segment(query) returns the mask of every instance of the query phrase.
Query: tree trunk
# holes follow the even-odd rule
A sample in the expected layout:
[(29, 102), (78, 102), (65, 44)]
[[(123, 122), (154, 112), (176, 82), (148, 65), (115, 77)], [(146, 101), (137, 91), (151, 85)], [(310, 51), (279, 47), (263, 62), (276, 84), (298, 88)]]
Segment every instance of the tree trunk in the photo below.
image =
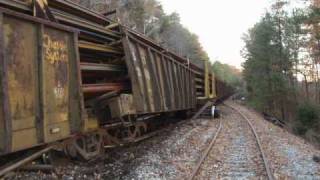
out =
[(303, 75), (305, 80), (305, 87), (306, 97), (308, 101), (309, 99), (309, 85), (307, 80), (307, 76), (305, 75)]

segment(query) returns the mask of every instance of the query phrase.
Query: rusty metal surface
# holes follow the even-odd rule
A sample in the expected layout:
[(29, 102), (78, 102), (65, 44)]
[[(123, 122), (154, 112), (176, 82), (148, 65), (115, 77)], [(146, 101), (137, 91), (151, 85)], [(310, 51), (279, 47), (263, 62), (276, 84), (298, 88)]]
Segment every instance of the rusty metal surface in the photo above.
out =
[[(3, 25), (4, 27), (4, 47), (6, 56), (7, 68), (8, 89), (9, 107), (11, 112), (12, 130), (12, 149), (21, 149), (37, 143), (36, 126), (36, 121), (37, 111), (36, 113), (38, 87), (36, 71), (36, 61), (34, 61), (37, 57), (37, 37), (35, 25), (13, 18), (5, 17)], [(20, 137), (28, 135), (26, 139), (22, 139)]]
[(32, 8), (31, 9), (32, 0), (1, 0), (0, 3), (1, 6), (4, 6), (12, 8), (19, 10), (30, 12), (31, 12)]
[(69, 26), (64, 25), (52, 22), (42, 19), (31, 16), (27, 14), (20, 13), (10, 9), (4, 8), (0, 6), (0, 13), (2, 13), (8, 15), (13, 16), (16, 18), (27, 21), (32, 21), (35, 23), (46, 25), (54, 28), (57, 29), (64, 31), (72, 32), (76, 33), (80, 32), (78, 30)]
[(85, 41), (79, 41), (79, 48), (87, 49), (91, 50), (104, 52), (107, 53), (121, 55), (122, 53), (122, 51), (120, 50), (107, 45), (98, 44)]
[(134, 105), (133, 102), (133, 98), (131, 94), (121, 94), (120, 96), (110, 99), (108, 103), (110, 108), (111, 116), (112, 118), (116, 118), (123, 117), (128, 115), (132, 115), (136, 114), (136, 110)]
[[(32, 89), (28, 89), (29, 93), (25, 98), (33, 99), (34, 111), (32, 118), (25, 118), (27, 123), (12, 124), (24, 130), (16, 134), (10, 134), (6, 139), (11, 142), (10, 137), (18, 138), (22, 136), (28, 136), (31, 141), (35, 135), (36, 141), (29, 144), (35, 144), (41, 142), (50, 142), (63, 138), (85, 126), (82, 121), (84, 108), (82, 99), (88, 100), (110, 91), (126, 91), (125, 93), (132, 91), (134, 105), (137, 109), (138, 114), (186, 110), (196, 108), (197, 96), (204, 96), (206, 84), (208, 93), (208, 79), (205, 80), (204, 70), (192, 64), (188, 60), (162, 48), (144, 36), (132, 31), (121, 33), (119, 28), (112, 28), (118, 25), (105, 17), (81, 7), (69, 1), (61, 0), (50, 0), (48, 6), (50, 11), (59, 24), (47, 21), (27, 15), (34, 10), (24, 14), (20, 14), (14, 11), (6, 9), (0, 7), (0, 11), (23, 21), (32, 21), (36, 33), (26, 40), (31, 48), (26, 57), (34, 52), (34, 57), (26, 63), (31, 73), (24, 77), (30, 76), (36, 80), (27, 82)], [(1, 125), (1, 111), (0, 126), (11, 126), (11, 111), (17, 106), (11, 106), (6, 110), (4, 110), (7, 124)], [(0, 84), (0, 88), (4, 89), (4, 93), (9, 93), (9, 89), (16, 89), (12, 86), (6, 89), (6, 75), (10, 80), (10, 73), (5, 73)], [(0, 91), (0, 100), (6, 104), (13, 103), (14, 98), (2, 99)], [(127, 69), (118, 67), (125, 65), (122, 57), (125, 52)], [(130, 76), (132, 87), (130, 87), (128, 81), (119, 80)], [(79, 56), (89, 58), (80, 65)], [(124, 71), (120, 78), (112, 71)], [(12, 95), (17, 93), (24, 94), (21, 90), (11, 91)], [(80, 32), (79, 37), (71, 32)], [(122, 43), (123, 49), (119, 43), (123, 35)], [(61, 24), (67, 25), (77, 29), (70, 28)], [(82, 78), (84, 85), (80, 86)], [(29, 71), (25, 67), (22, 71)], [(129, 75), (125, 74), (128, 68)], [(37, 129), (31, 132), (30, 128)], [(18, 33), (17, 38), (23, 34)], [(28, 98), (33, 92), (34, 96)], [(0, 138), (0, 151), (1, 149), (1, 136)], [(21, 143), (15, 143), (27, 147)], [(19, 4), (14, 3), (18, 8)], [(21, 51), (26, 51), (21, 47)], [(33, 37), (33, 41), (29, 39)], [(108, 64), (113, 63), (118, 65)]]
[(49, 7), (52, 8), (60, 9), (64, 11), (77, 16), (95, 23), (100, 24), (106, 26), (114, 23), (113, 21), (107, 18), (103, 15), (93, 11), (87, 8), (81, 6), (69, 0), (49, 0), (48, 3), (49, 3)]
[(40, 144), (54, 141), (66, 138), (71, 134), (71, 129), (79, 131), (81, 130), (79, 125), (82, 120), (82, 111), (80, 89), (80, 69), (78, 51), (74, 39), (79, 37), (74, 35), (74, 31), (70, 28), (64, 29), (64, 26), (59, 25), (10, 11), (5, 10), (0, 8), (0, 106), (0, 154), (3, 154), (36, 146)]
[(170, 111), (186, 110), (194, 108), (196, 104), (195, 93), (195, 80), (194, 82), (195, 75), (194, 70), (191, 69), (186, 60), (184, 61), (175, 57), (162, 52), (163, 49), (152, 42), (145, 39), (141, 39), (135, 34), (126, 30), (123, 40), (123, 44), (126, 57), (126, 62), (130, 77), (131, 77), (134, 102), (137, 108), (137, 113), (146, 113)]
[[(0, 103), (1, 101), (0, 106), (0, 152), (4, 152), (5, 150), (5, 132), (6, 134), (5, 127), (5, 119), (3, 113), (3, 106), (2, 102), (3, 100), (3, 96), (4, 95), (0, 95)], [(0, 88), (2, 88), (2, 85), (0, 85)], [(2, 92), (0, 93), (2, 94)]]
[(121, 91), (129, 88), (128, 87), (126, 84), (122, 83), (104, 83), (102, 84), (84, 84), (82, 85), (82, 89), (83, 93), (98, 93), (112, 91)]
[(51, 8), (51, 11), (56, 19), (57, 19), (61, 22), (71, 24), (72, 26), (83, 27), (92, 31), (93, 31), (104, 34), (105, 35), (110, 36), (110, 38), (119, 38), (120, 36), (120, 34), (118, 32), (107, 29), (103, 25), (94, 23), (85, 19), (78, 17), (80, 16), (75, 16), (59, 10)]
[[(71, 35), (64, 33), (60, 31), (48, 28), (44, 28), (43, 37), (43, 44), (44, 50), (43, 54), (44, 58), (42, 62), (42, 72), (43, 82), (42, 86), (43, 90), (44, 125), (45, 129), (45, 142), (57, 140), (67, 136), (70, 134), (70, 127), (65, 122), (69, 120), (68, 118), (69, 90), (69, 60), (70, 62), (68, 49), (71, 39)], [(54, 127), (57, 132), (53, 132)], [(61, 124), (61, 126), (57, 125), (53, 124)]]
[(0, 154), (6, 151), (7, 151), (6, 146), (8, 139), (6, 136), (8, 128), (6, 126), (6, 119), (4, 106), (5, 102), (5, 80), (4, 82), (5, 77), (4, 68), (5, 64), (4, 57), (4, 47), (3, 40), (4, 42), (3, 31), (3, 14), (0, 13)]
[(82, 62), (81, 64), (80, 62), (81, 70), (88, 71), (107, 71), (118, 72), (122, 72), (126, 70), (125, 67), (117, 65), (107, 64), (88, 63), (86, 63)]
[(69, 43), (74, 47), (70, 47), (69, 51), (72, 54), (70, 64), (71, 66), (69, 74), (70, 74), (70, 81), (71, 83), (69, 91), (70, 91), (70, 99), (69, 110), (70, 110), (69, 114), (71, 121), (71, 132), (74, 133), (78, 132), (85, 129), (84, 114), (85, 110), (84, 103), (84, 98), (81, 87), (82, 81), (81, 71), (80, 64), (80, 57), (78, 44), (78, 39), (79, 37), (77, 33), (73, 33), (73, 40)]

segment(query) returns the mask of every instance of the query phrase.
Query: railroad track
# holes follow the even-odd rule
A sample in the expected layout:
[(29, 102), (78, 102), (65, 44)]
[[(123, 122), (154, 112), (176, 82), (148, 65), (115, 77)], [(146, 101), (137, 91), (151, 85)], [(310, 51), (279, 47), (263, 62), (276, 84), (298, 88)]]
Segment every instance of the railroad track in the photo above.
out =
[(42, 148), (35, 152), (25, 157), (23, 157), (17, 160), (12, 160), (16, 162), (9, 164), (2, 167), (0, 167), (0, 179), (4, 177), (6, 174), (19, 168), (20, 167), (24, 166), (25, 164), (29, 163), (38, 158), (42, 155), (50, 151), (55, 148), (55, 145), (50, 145), (52, 146), (49, 146)]
[[(200, 159), (190, 176), (189, 180), (212, 178), (210, 177), (201, 177), (205, 175), (209, 176), (213, 175), (217, 178), (224, 178), (228, 179), (233, 178), (256, 179), (267, 179), (272, 180), (274, 179), (269, 167), (264, 151), (261, 145), (261, 141), (256, 131), (249, 118), (242, 112), (236, 109), (230, 105), (224, 104), (225, 108), (232, 112), (229, 119), (225, 120), (225, 122), (220, 121), (219, 129), (218, 130)], [(221, 158), (219, 166), (216, 163), (216, 158)], [(223, 150), (219, 150), (219, 148), (223, 148)]]

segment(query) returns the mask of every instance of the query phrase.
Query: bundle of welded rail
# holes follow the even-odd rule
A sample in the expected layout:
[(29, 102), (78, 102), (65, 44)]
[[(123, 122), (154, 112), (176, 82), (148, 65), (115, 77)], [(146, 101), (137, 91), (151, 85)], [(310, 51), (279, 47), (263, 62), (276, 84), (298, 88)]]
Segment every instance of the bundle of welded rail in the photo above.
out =
[[(89, 10), (67, 0), (0, 0), (0, 143), (0, 154), (5, 154), (40, 145), (68, 139), (65, 149), (70, 150), (69, 145), (78, 143), (69, 143), (74, 136), (75, 141), (81, 137), (83, 143), (75, 148), (80, 154), (86, 151), (92, 151), (92, 142), (94, 138), (97, 151), (101, 145), (100, 137), (106, 138), (104, 127), (114, 123), (126, 124), (126, 133), (110, 133), (114, 136), (136, 135), (138, 133), (128, 133), (133, 128), (137, 127), (136, 122), (146, 116), (158, 116), (170, 114), (178, 114), (191, 112), (200, 104), (217, 97), (215, 78), (209, 67), (208, 62), (203, 62), (202, 68), (194, 65), (187, 59), (165, 49), (143, 35), (109, 19), (104, 15)], [(218, 96), (225, 96), (223, 91), (219, 91)]]

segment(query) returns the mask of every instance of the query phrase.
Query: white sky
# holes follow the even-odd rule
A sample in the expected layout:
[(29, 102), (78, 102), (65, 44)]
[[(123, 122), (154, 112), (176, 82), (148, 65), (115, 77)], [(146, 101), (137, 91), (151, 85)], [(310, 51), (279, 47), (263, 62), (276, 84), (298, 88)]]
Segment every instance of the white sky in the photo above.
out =
[(259, 20), (269, 6), (269, 0), (195, 0), (158, 0), (161, 2), (166, 13), (177, 12), (180, 16), (183, 25), (199, 36), (200, 42), (209, 55), (212, 62), (216, 60), (236, 66), (240, 68), (241, 64), (244, 60), (241, 56), (240, 52), (244, 45), (242, 39), (243, 34)]

